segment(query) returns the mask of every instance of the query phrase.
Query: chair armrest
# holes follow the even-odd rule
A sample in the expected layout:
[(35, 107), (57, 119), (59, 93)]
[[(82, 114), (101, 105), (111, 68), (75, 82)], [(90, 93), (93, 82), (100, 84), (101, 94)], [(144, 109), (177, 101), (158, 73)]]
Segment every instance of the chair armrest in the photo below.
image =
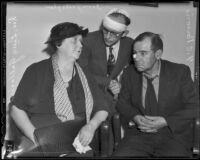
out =
[(1, 158), (4, 159), (13, 159), (15, 158), (11, 155), (9, 155), (10, 153), (14, 151), (15, 147), (14, 145), (14, 141), (10, 140), (4, 140), (4, 143), (2, 147), (2, 154)]
[(194, 121), (194, 140), (193, 149), (193, 153), (194, 155), (198, 155), (199, 157), (200, 153), (200, 143), (199, 145), (200, 139), (200, 118), (196, 118)]
[(105, 120), (107, 121), (102, 122), (102, 124), (100, 126), (100, 156), (103, 157), (108, 157), (109, 155), (109, 144), (110, 132), (109, 134), (110, 128), (109, 121)]
[(15, 139), (14, 141), (15, 137), (13, 136), (15, 136), (13, 132), (14, 123), (10, 115), (10, 109), (11, 111), (13, 97), (10, 98), (10, 102), (6, 107), (6, 132), (4, 136), (4, 142), (2, 148), (2, 157), (0, 158), (6, 159), (10, 159), (14, 157), (9, 157), (10, 155), (9, 154), (15, 150)]
[(112, 120), (113, 128), (114, 142), (114, 150), (116, 148), (121, 140), (121, 126), (120, 117), (119, 113), (115, 113), (113, 116)]

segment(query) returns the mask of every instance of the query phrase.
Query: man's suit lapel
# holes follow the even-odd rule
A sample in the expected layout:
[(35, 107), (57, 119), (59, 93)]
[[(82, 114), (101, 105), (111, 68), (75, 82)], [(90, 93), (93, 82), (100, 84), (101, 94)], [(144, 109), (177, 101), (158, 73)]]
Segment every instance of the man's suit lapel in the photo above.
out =
[(159, 107), (161, 107), (161, 103), (164, 103), (165, 99), (166, 96), (172, 94), (169, 92), (173, 92), (173, 90), (169, 90), (169, 88), (172, 88), (168, 85), (170, 85), (173, 79), (173, 78), (170, 74), (170, 72), (168, 68), (167, 67), (167, 63), (166, 65), (165, 61), (161, 60), (161, 69), (160, 73), (159, 86), (159, 90), (158, 101)]
[(130, 72), (131, 77), (132, 75), (131, 82), (132, 84), (133, 82), (133, 85), (131, 89), (132, 95), (132, 101), (135, 106), (136, 107), (138, 108), (142, 115), (143, 113), (144, 115), (144, 108), (142, 104), (142, 73), (137, 71), (138, 70), (134, 67), (136, 66), (133, 66), (133, 70), (134, 71)]
[(96, 46), (93, 48), (97, 51), (95, 51), (96, 55), (93, 56), (97, 56), (96, 57), (101, 65), (98, 66), (102, 67), (103, 72), (107, 74), (107, 62), (106, 47), (103, 39), (103, 35), (100, 33), (98, 34), (100, 34), (97, 38)]
[(120, 41), (120, 45), (118, 53), (118, 57), (114, 68), (111, 74), (112, 79), (113, 78), (116, 78), (124, 66), (127, 61), (128, 57), (126, 56), (129, 56), (125, 54), (127, 50), (125, 47), (126, 47), (125, 41), (121, 40)]
[(142, 114), (144, 114), (145, 113), (144, 108), (142, 104), (142, 85), (143, 81), (142, 78), (142, 74), (139, 74), (139, 77), (137, 78), (138, 82), (134, 84), (138, 84), (136, 87), (136, 92), (134, 92), (138, 94), (136, 95), (135, 96), (138, 106), (137, 106)]

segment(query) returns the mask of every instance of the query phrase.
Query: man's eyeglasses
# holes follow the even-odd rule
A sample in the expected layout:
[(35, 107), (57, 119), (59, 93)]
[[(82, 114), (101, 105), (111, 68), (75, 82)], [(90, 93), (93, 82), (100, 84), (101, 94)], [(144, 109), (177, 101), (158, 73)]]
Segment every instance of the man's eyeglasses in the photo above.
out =
[(121, 33), (111, 31), (107, 30), (109, 29), (103, 28), (103, 32), (104, 34), (108, 34), (108, 32), (110, 36), (113, 37), (119, 37), (125, 32), (119, 32)]
[(148, 51), (142, 51), (144, 50), (140, 51), (133, 51), (133, 57), (137, 57), (135, 56), (138, 55), (138, 54), (142, 56), (143, 57), (152, 52), (154, 52), (152, 50)]

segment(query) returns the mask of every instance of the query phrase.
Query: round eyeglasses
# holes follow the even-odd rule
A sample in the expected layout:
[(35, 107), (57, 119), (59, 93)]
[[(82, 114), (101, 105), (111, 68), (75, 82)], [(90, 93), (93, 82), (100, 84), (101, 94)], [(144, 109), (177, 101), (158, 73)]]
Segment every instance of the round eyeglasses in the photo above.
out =
[(103, 33), (107, 35), (108, 34), (112, 37), (119, 37), (125, 32), (122, 32), (118, 33), (118, 32), (111, 31), (104, 27), (103, 29)]

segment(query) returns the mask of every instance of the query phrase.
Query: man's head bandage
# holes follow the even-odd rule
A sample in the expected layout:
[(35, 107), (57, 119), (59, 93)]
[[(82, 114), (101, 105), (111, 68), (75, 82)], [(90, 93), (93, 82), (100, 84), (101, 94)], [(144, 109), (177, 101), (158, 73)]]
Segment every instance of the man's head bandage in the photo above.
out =
[(124, 10), (116, 8), (114, 8), (110, 10), (106, 15), (107, 16), (113, 13), (120, 13), (124, 15), (128, 18), (130, 19), (130, 17), (128, 13), (129, 12), (127, 12)]
[(127, 30), (128, 26), (124, 24), (118, 22), (112, 19), (110, 16), (112, 13), (118, 13), (122, 14), (127, 17), (129, 18), (129, 16), (127, 12), (121, 9), (113, 8), (115, 9), (110, 10), (106, 15), (103, 20), (103, 26), (107, 28), (110, 28), (118, 32), (122, 32), (126, 30)]
[(113, 29), (113, 30), (118, 32), (122, 32), (128, 29), (126, 28), (129, 27), (124, 24), (118, 22), (111, 19), (110, 17), (106, 16), (103, 20), (103, 25), (104, 27), (109, 29), (109, 28)]

